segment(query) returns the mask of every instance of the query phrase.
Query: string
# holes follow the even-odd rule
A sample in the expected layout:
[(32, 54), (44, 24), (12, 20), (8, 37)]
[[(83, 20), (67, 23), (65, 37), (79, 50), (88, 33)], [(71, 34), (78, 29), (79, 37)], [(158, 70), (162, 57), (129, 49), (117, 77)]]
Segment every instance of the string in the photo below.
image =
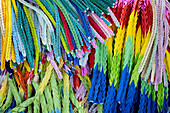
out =
[(0, 53), (1, 58), (0, 83), (0, 112), (38, 112), (80, 112), (149, 112), (168, 112), (168, 101), (169, 97), (168, 93), (169, 67), (169, 49), (168, 45), (169, 31), (169, 18), (170, 14), (168, 1), (152, 0), (119, 0), (86, 0), (82, 1), (76, 0), (30, 0), (26, 1), (22, 0), (15, 1), (15, 0), (10, 1), (0, 0), (0, 42), (1, 46)]

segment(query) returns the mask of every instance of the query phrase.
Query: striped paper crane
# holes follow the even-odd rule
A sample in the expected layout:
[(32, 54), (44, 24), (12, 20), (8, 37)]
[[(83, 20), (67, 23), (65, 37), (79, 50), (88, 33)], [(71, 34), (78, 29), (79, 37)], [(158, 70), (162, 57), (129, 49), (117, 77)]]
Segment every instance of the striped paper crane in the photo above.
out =
[[(95, 57), (95, 61), (93, 75), (90, 91), (88, 97), (89, 101), (91, 101), (95, 103), (104, 103), (106, 90), (106, 75), (107, 67), (106, 69), (107, 64), (106, 59), (107, 61), (107, 49), (104, 44), (101, 44), (98, 40), (97, 45), (98, 49), (96, 50)], [(105, 54), (100, 54), (103, 53)]]
[[(136, 36), (134, 42), (135, 40), (134, 44), (133, 65), (133, 69), (132, 71), (130, 80), (129, 85), (127, 92), (126, 102), (124, 111), (130, 111), (134, 109), (135, 110), (139, 108), (136, 108), (135, 104), (139, 104), (138, 99), (139, 98), (138, 95), (140, 93), (139, 88), (140, 88), (139, 75), (138, 72), (134, 72), (137, 71), (139, 66), (142, 59), (142, 49), (145, 49), (145, 46), (142, 46), (142, 40), (147, 38), (146, 35), (147, 34), (151, 32), (149, 30), (149, 26), (151, 26), (152, 22), (151, 24), (149, 23), (152, 18), (150, 18), (147, 16), (149, 12), (149, 11), (145, 11), (147, 10), (143, 8), (148, 7), (146, 8), (149, 10), (152, 8), (148, 6), (150, 5), (145, 2), (147, 1), (138, 1), (137, 12), (138, 10), (138, 19), (139, 17), (137, 24)], [(147, 93), (145, 89), (145, 91), (144, 96)], [(144, 7), (144, 4), (146, 4), (146, 6)], [(144, 30), (144, 33), (141, 32)], [(147, 41), (144, 43), (148, 43)], [(144, 34), (146, 34), (145, 35), (141, 35)], [(138, 75), (136, 75), (137, 73)], [(143, 94), (143, 92), (141, 93)], [(148, 38), (149, 40), (149, 37)]]
[(124, 37), (127, 25), (129, 14), (130, 16), (130, 11), (129, 11), (131, 7), (131, 3), (128, 3), (124, 6), (122, 1), (121, 3), (120, 1), (119, 6), (124, 7), (124, 10), (122, 10), (122, 12), (120, 20), (119, 20), (121, 24), (120, 26), (121, 27), (117, 29), (117, 33), (115, 38), (114, 51), (114, 55), (112, 59), (111, 57), (111, 70), (109, 78), (109, 82), (110, 86), (109, 84), (108, 89), (106, 100), (104, 107), (103, 112), (117, 112), (117, 103), (116, 99), (117, 91), (116, 89), (118, 89), (120, 68), (121, 61), (122, 45), (123, 47)]
[(124, 111), (125, 109), (124, 110), (126, 99), (126, 92), (128, 88), (128, 85), (131, 74), (131, 72), (133, 68), (132, 65), (133, 67), (133, 58), (135, 51), (134, 52), (135, 44), (135, 40), (136, 30), (137, 22), (138, 16), (137, 18), (138, 12), (137, 5), (139, 5), (140, 4), (138, 0), (135, 0), (132, 6), (131, 14), (130, 14), (127, 28), (126, 33), (124, 40), (124, 44), (123, 48), (122, 55), (121, 75), (118, 91), (116, 99), (118, 101), (119, 105), (119, 109)]
[[(89, 18), (89, 22), (95, 34), (95, 36), (98, 40), (97, 42), (96, 40), (97, 46), (97, 50), (95, 51), (95, 55), (94, 60), (95, 58), (94, 64), (94, 68), (92, 82), (89, 94), (89, 100), (94, 102), (95, 103), (104, 103), (105, 96), (106, 82), (106, 75), (107, 67), (106, 69), (107, 64), (106, 59), (107, 61), (107, 49), (104, 44), (99, 44), (101, 43), (99, 42), (104, 43), (104, 39), (110, 38), (107, 40), (112, 40), (111, 36), (112, 37), (114, 35), (113, 32), (107, 25), (110, 25), (108, 21), (104, 18), (106, 17), (99, 18), (99, 16), (95, 14), (92, 12), (93, 13), (89, 13), (88, 20)], [(112, 22), (114, 18), (114, 15), (110, 8), (107, 8), (109, 9), (104, 11), (104, 12), (108, 12), (106, 14), (109, 12), (109, 14), (112, 18)], [(108, 48), (111, 49), (112, 43), (111, 43), (108, 41), (110, 43)], [(103, 54), (99, 53), (102, 51), (106, 54)], [(102, 23), (101, 25), (99, 22), (99, 20)], [(113, 21), (116, 23), (119, 23), (115, 21)], [(103, 1), (103, 5), (105, 5), (104, 3)], [(111, 7), (113, 5), (112, 3)], [(107, 43), (107, 41), (105, 42)], [(107, 46), (107, 44), (105, 45)]]

